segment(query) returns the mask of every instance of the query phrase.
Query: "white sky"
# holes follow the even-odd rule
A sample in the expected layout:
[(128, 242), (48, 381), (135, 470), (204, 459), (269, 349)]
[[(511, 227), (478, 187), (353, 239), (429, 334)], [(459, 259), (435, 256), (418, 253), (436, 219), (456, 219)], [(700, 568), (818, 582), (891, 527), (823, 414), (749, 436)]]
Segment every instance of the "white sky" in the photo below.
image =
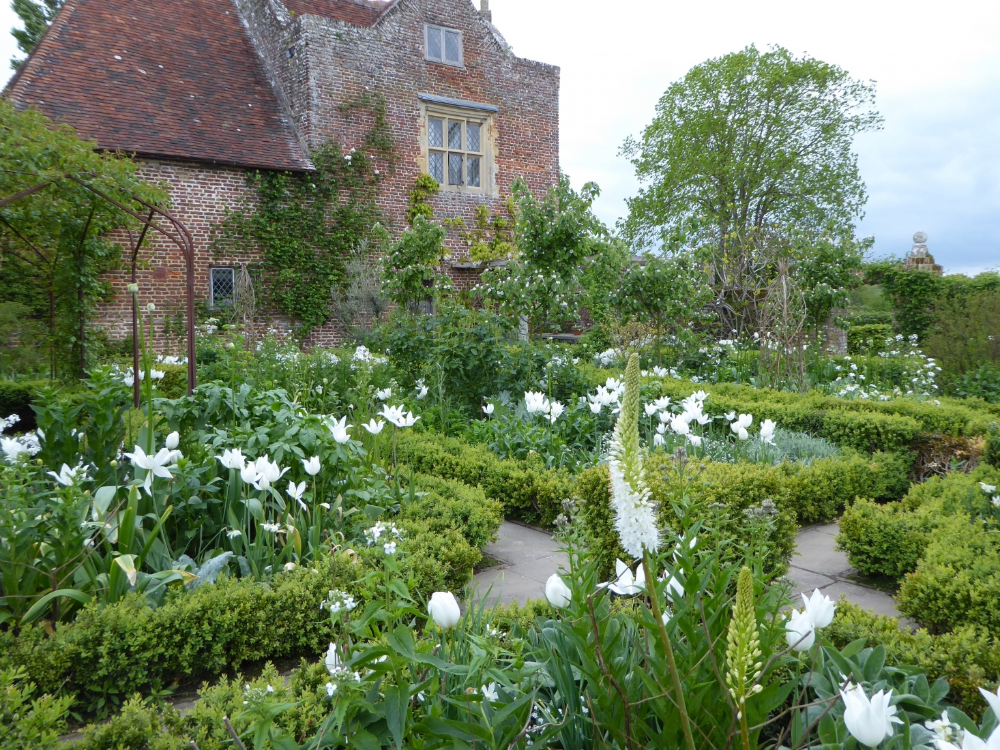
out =
[[(576, 185), (592, 179), (603, 188), (596, 212), (611, 225), (626, 212), (625, 199), (637, 190), (633, 170), (617, 153), (626, 136), (639, 133), (650, 120), (660, 94), (693, 65), (755, 43), (760, 49), (775, 43), (840, 66), (857, 78), (877, 81), (878, 107), (886, 120), (883, 131), (861, 136), (857, 142), (862, 174), (871, 195), (859, 232), (876, 237), (876, 254), (902, 254), (910, 249), (912, 233), (921, 229), (929, 233), (929, 249), (949, 272), (972, 272), (1000, 266), (1000, 3), (990, 0), (840, 0), (820, 3), (813, 0), (714, 0), (710, 2), (622, 2), (586, 0), (491, 0), (494, 21), (519, 55), (561, 66), (561, 163)], [(16, 49), (12, 38), (2, 32), (17, 20), (5, 0), (0, 3), (0, 82), (8, 78), (7, 62)]]

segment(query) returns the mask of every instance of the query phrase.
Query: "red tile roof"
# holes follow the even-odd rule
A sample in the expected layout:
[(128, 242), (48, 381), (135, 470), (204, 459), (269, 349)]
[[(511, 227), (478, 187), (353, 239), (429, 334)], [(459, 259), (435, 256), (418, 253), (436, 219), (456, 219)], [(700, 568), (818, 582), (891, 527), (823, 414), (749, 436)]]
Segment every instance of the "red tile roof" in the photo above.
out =
[(372, 0), (285, 0), (286, 7), (295, 14), (313, 14), (360, 26), (373, 26), (380, 16), (393, 3), (384, 1)]
[(264, 72), (263, 65), (231, 0), (68, 0), (51, 27), (3, 93), (19, 106), (36, 108), (54, 120), (73, 125), (82, 136), (95, 139), (100, 147), (140, 154), (284, 170), (310, 169), (311, 165)]

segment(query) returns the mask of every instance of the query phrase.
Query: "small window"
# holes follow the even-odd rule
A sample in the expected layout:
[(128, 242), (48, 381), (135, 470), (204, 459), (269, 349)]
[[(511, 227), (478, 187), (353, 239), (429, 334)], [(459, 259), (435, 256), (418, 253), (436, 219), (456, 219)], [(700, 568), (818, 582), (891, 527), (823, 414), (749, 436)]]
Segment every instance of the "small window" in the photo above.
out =
[(210, 305), (215, 308), (232, 306), (234, 298), (235, 280), (235, 268), (210, 268)]
[(432, 61), (459, 66), (463, 65), (463, 55), (462, 32), (428, 24), (425, 26), (426, 42), (426, 59)]
[(450, 116), (437, 117), (430, 113), (428, 117), (428, 172), (443, 186), (463, 186), (477, 188), (482, 188), (481, 166), (483, 157), (481, 133), (483, 125), (482, 121)]

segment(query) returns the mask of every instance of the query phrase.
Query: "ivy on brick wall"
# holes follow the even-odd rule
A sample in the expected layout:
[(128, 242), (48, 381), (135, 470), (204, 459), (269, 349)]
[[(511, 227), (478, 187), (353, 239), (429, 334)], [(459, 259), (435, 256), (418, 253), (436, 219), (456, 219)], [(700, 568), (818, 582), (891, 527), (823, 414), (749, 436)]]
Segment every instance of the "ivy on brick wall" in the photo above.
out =
[(256, 171), (247, 176), (255, 199), (233, 211), (216, 228), (212, 246), (216, 257), (230, 256), (245, 257), (255, 251), (261, 256), (258, 270), (264, 306), (293, 318), (300, 338), (327, 322), (332, 314), (332, 291), (343, 284), (345, 261), (361, 240), (369, 237), (381, 217), (376, 201), (379, 184), (395, 165), (394, 141), (382, 97), (370, 95), (341, 106), (344, 116), (366, 118), (371, 122), (359, 148), (346, 152), (335, 139), (310, 154), (316, 171), (305, 173)]

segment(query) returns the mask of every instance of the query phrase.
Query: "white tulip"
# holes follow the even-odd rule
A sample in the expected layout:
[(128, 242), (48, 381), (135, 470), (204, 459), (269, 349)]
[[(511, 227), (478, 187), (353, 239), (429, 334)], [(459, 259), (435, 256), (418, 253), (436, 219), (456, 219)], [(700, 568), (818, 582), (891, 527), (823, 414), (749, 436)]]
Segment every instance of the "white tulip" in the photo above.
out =
[(240, 449), (235, 449), (229, 450), (227, 449), (218, 459), (225, 468), (243, 470), (245, 465), (245, 459)]
[(417, 393), (416, 398), (419, 400), (421, 400), (427, 396), (429, 392), (429, 388), (426, 386), (420, 386)]
[[(88, 479), (86, 469), (80, 463), (75, 467), (71, 468), (64, 462), (58, 474), (51, 471), (47, 473), (58, 481), (58, 483), (64, 486), (73, 486)], [(151, 483), (151, 477), (147, 480)], [(131, 453), (126, 455), (131, 457)], [(137, 445), (137, 450), (140, 450)]]
[(391, 406), (385, 405), (379, 415), (385, 418), (385, 420), (397, 427), (401, 427), (404, 420), (403, 406)]
[(890, 705), (892, 690), (887, 693), (880, 691), (874, 694), (869, 700), (860, 686), (852, 685), (840, 692), (845, 705), (844, 720), (850, 734), (862, 745), (874, 748), (884, 739), (893, 733), (893, 723), (903, 723), (896, 715), (896, 708)]
[(989, 704), (994, 713), (995, 717), (1000, 721), (1000, 687), (999, 685), (996, 693), (992, 693), (982, 688), (979, 688), (980, 692)]
[(487, 415), (492, 415), (495, 410), (495, 405), (492, 403), (487, 403), (483, 408), (483, 412)]
[(564, 405), (557, 401), (555, 401), (550, 404), (549, 413), (549, 418), (551, 423), (555, 423), (559, 416), (563, 413), (565, 409)]
[(391, 387), (383, 390), (376, 390), (376, 398), (381, 401), (385, 401), (389, 399), (392, 395), (392, 391)]
[(253, 461), (247, 463), (240, 468), (240, 472), (241, 480), (246, 484), (253, 484), (257, 482), (258, 475), (255, 464)]
[(170, 433), (167, 437), (165, 441), (165, 447), (171, 451), (177, 449), (179, 442), (179, 433), (176, 431)]
[(592, 413), (596, 415), (600, 413), (602, 409), (602, 404), (598, 401), (589, 401), (589, 407)]
[(428, 614), (438, 626), (445, 630), (454, 628), (460, 620), (461, 614), (458, 602), (451, 592), (434, 592), (428, 604)]
[(765, 419), (760, 430), (760, 438), (762, 442), (772, 445), (774, 445), (774, 436), (776, 427), (776, 423), (769, 419)]
[(737, 420), (733, 421), (730, 425), (732, 432), (736, 434), (741, 441), (746, 441), (749, 437), (748, 428), (751, 426), (753, 419), (752, 415), (746, 414), (740, 414)]
[(685, 419), (685, 415), (681, 414), (673, 418), (670, 423), (670, 429), (675, 433), (681, 435), (685, 435), (689, 434), (690, 430), (688, 421)]
[(306, 483), (303, 481), (297, 485), (293, 482), (289, 482), (289, 485), (286, 491), (288, 495), (299, 503), (303, 510), (307, 509), (306, 505), (301, 499), (306, 489)]
[(785, 624), (787, 641), (789, 646), (796, 651), (807, 651), (812, 647), (815, 641), (815, 628), (811, 620), (806, 613), (793, 610), (789, 619)]
[(362, 424), (362, 427), (371, 434), (376, 435), (382, 431), (385, 425), (385, 421), (372, 419), (366, 424)]
[(311, 476), (316, 476), (319, 472), (321, 468), (320, 461), (318, 456), (314, 456), (307, 460), (303, 459), (302, 462), (306, 473)]
[(541, 413), (547, 413), (550, 409), (550, 405), (548, 399), (540, 392), (529, 392), (524, 393), (526, 411), (530, 414)]
[(550, 605), (557, 608), (564, 608), (568, 606), (572, 599), (572, 592), (559, 575), (555, 573), (548, 578), (544, 589), (546, 598)]
[(258, 458), (255, 463), (255, 469), (258, 476), (256, 480), (253, 484), (257, 490), (266, 490), (280, 478), (288, 469), (281, 469), (279, 465), (275, 462), (270, 462), (269, 456), (265, 454), (264, 456)]
[(637, 573), (633, 576), (632, 569), (619, 559), (616, 559), (616, 580), (605, 584), (599, 584), (602, 586), (606, 586), (613, 592), (622, 596), (632, 596), (645, 590), (645, 575), (644, 568), (640, 565), (637, 570)]
[(411, 411), (407, 413), (401, 422), (398, 426), (402, 428), (412, 427), (421, 417), (414, 417)]
[(152, 456), (147, 456), (141, 447), (136, 445), (133, 453), (123, 454), (132, 461), (133, 465), (146, 470), (146, 474), (143, 486), (151, 496), (151, 486), (154, 476), (169, 479), (173, 478), (166, 465), (170, 463), (174, 453), (165, 447)]
[(804, 612), (810, 619), (813, 625), (817, 630), (828, 626), (833, 622), (836, 606), (830, 598), (822, 594), (816, 588), (811, 597), (801, 594), (804, 606)]
[(687, 434), (687, 440), (691, 443), (693, 447), (700, 447), (702, 444), (702, 437), (694, 434)]
[(327, 422), (327, 426), (336, 442), (340, 444), (344, 444), (350, 440), (349, 429), (351, 428), (346, 425), (347, 418), (346, 416), (338, 420), (332, 419)]
[(657, 407), (655, 403), (648, 403), (644, 405), (644, 410), (647, 417), (651, 416), (658, 411)]

